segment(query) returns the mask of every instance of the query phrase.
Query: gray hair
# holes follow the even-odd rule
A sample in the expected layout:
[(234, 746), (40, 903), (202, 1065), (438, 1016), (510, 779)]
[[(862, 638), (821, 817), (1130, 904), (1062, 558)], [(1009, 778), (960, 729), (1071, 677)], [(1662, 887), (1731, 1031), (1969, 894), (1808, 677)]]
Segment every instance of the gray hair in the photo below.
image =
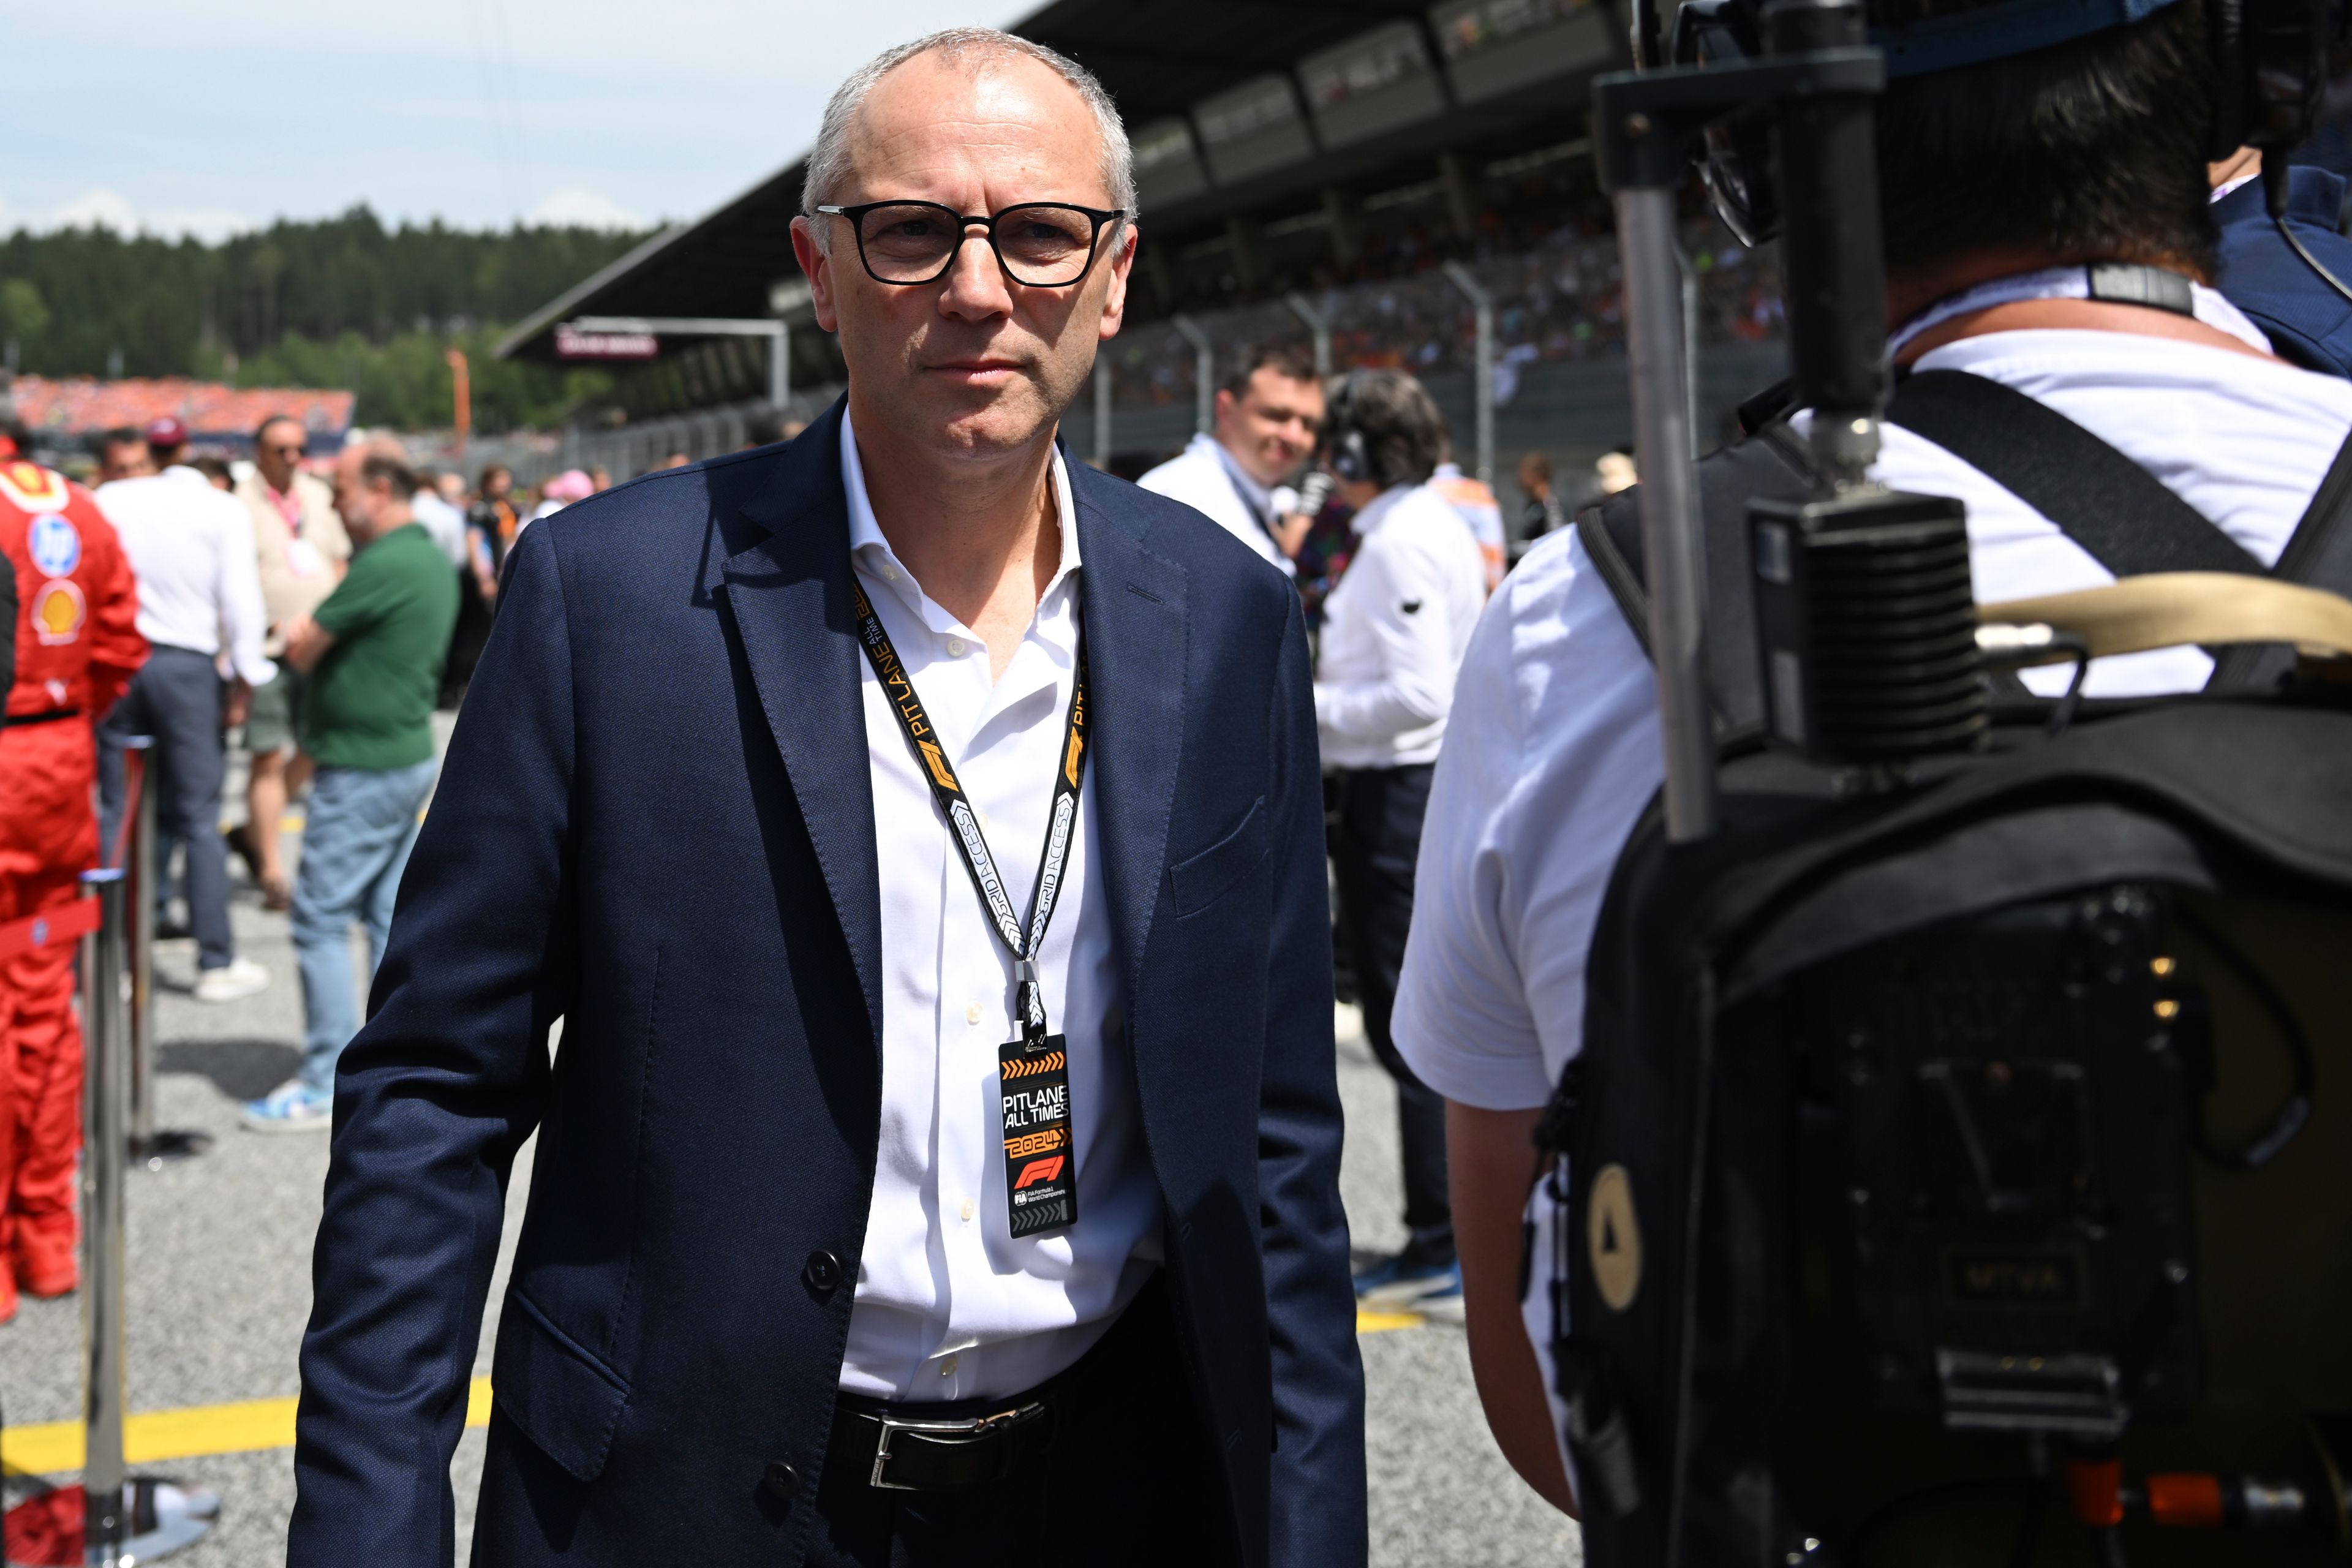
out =
[[(829, 99), (817, 138), (807, 161), (802, 195), (802, 214), (814, 216), (818, 205), (835, 201), (850, 172), (849, 125), (876, 83), (895, 68), (919, 56), (938, 53), (977, 72), (992, 61), (1023, 56), (1045, 65), (1078, 91), (1095, 118), (1102, 146), (1103, 173), (1114, 206), (1124, 209), (1130, 223), (1139, 213), (1130, 143), (1122, 120), (1108, 90), (1087, 68), (1050, 47), (998, 28), (967, 26), (945, 29), (885, 51), (851, 74)], [(814, 234), (820, 248), (828, 248), (830, 226), (818, 225)]]

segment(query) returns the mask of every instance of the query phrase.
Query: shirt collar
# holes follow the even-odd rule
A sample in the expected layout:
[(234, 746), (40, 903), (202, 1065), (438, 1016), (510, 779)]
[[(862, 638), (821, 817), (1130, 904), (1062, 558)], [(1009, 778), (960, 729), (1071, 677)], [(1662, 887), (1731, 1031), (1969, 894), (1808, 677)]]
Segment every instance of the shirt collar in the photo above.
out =
[(1399, 503), (1419, 487), (1401, 484), (1385, 490), (1354, 516), (1350, 521), (1351, 530), (1360, 536), (1367, 538), (1380, 528)]
[(1264, 522), (1271, 510), (1271, 492), (1268, 487), (1262, 486), (1244, 468), (1235, 456), (1212, 435), (1202, 434), (1195, 436), (1194, 440), (1206, 442), (1220, 462), (1236, 491), (1260, 521)]
[[(863, 476), (862, 464), (848, 409), (845, 406), (841, 423), (840, 455), (849, 520), (850, 547), (854, 561), (865, 571), (880, 575), (902, 590), (902, 595), (933, 629), (943, 633), (965, 629), (925, 595), (879, 529)], [(1081, 565), (1071, 489), (1063, 455), (1057, 444), (1052, 452), (1051, 473), (1060, 544), (1060, 562), (1040, 597), (1040, 610)]]

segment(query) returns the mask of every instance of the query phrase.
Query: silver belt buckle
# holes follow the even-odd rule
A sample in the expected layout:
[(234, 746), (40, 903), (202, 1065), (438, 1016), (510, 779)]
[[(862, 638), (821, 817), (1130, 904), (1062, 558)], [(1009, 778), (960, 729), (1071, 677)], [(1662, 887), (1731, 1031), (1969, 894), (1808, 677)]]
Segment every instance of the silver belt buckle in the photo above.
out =
[(1035, 1405), (960, 1421), (905, 1421), (885, 1415), (878, 1417), (882, 1426), (869, 1482), (876, 1489), (911, 1491), (923, 1489), (886, 1480), (883, 1476), (891, 1455), (894, 1436), (902, 1432), (938, 1437), (976, 1439), (1000, 1427), (1009, 1426), (1042, 1409), (1042, 1405)]

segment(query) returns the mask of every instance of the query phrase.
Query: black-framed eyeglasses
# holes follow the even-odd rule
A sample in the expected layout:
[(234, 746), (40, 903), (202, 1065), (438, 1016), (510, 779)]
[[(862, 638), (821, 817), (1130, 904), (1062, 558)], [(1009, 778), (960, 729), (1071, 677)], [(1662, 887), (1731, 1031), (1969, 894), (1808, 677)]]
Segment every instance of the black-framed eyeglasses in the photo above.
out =
[(943, 204), (923, 201), (885, 201), (849, 205), (818, 205), (814, 211), (852, 222), (864, 268), (876, 281), (897, 285), (931, 284), (946, 275), (975, 226), (982, 227), (1007, 278), (1029, 287), (1069, 287), (1081, 281), (1092, 268), (1103, 229), (1127, 216), (1125, 209), (1102, 210), (1059, 203), (1018, 203), (992, 216), (961, 215)]

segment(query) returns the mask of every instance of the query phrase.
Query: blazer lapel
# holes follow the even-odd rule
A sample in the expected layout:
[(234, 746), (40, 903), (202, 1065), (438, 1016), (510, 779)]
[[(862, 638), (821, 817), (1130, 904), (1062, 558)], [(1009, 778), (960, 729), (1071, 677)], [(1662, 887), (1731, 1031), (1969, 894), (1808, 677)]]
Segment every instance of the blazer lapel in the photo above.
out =
[(1093, 501), (1093, 471), (1073, 461), (1070, 468), (1083, 567), (1082, 618), (1088, 663), (1095, 770), (1094, 795), (1111, 900), (1114, 936), (1121, 954), (1130, 997), (1141, 994), (1141, 965), (1164, 868), (1168, 832), (1184, 733), (1188, 655), (1187, 574), (1182, 566), (1151, 552)]
[(765, 532), (720, 564), (721, 594), (739, 631), (762, 710), (780, 752), (865, 994), (878, 1061), (881, 1005), (878, 872), (868, 754), (859, 689), (861, 656), (852, 630), (846, 503), (838, 454), (840, 404), (781, 454), (765, 484), (738, 503), (738, 511)]

